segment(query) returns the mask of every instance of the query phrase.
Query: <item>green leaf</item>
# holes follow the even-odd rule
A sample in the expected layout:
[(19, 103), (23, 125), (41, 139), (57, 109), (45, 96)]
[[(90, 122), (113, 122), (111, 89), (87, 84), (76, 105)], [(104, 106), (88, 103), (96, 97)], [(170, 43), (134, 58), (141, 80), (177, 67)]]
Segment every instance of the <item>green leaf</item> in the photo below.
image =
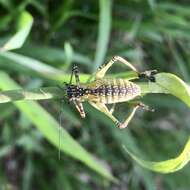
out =
[(55, 31), (59, 29), (70, 17), (71, 16), (70, 13), (72, 9), (73, 4), (73, 0), (66, 0), (59, 4), (59, 5), (58, 9), (55, 11), (55, 15), (54, 15), (52, 23), (52, 27), (53, 31)]
[(32, 71), (39, 73), (43, 75), (51, 75), (62, 74), (64, 73), (59, 70), (38, 60), (32, 58), (19, 54), (18, 54), (11, 52), (0, 52), (0, 65), (6, 65), (4, 66), (8, 68), (8, 67), (13, 68), (14, 68), (16, 71), (18, 67), (18, 72), (19, 70), (23, 72), (23, 70), (27, 70)]
[[(21, 49), (17, 50), (18, 52), (27, 56), (32, 57), (37, 59), (42, 60), (45, 62), (49, 62), (54, 64), (58, 62), (59, 63), (64, 63), (66, 59), (66, 52), (65, 52), (61, 49), (56, 48), (54, 47), (46, 46), (42, 46), (38, 44), (39, 45), (29, 43), (29, 44), (24, 45)], [(82, 64), (86, 66), (89, 66), (91, 63), (92, 62), (88, 57), (78, 53), (74, 52), (72, 53), (74, 53), (72, 57), (72, 61), (75, 62)], [(30, 50), (32, 49), (33, 51)]]
[[(58, 80), (62, 81), (66, 78), (70, 78), (70, 74), (68, 75), (63, 72), (63, 71), (45, 63), (34, 58), (11, 52), (0, 52), (0, 66), (7, 69), (14, 70), (18, 72), (30, 74), (36, 74), (44, 77), (50, 79), (54, 80)], [(47, 60), (49, 56), (50, 58), (51, 50), (47, 52), (43, 51), (39, 51), (42, 53), (40, 54), (47, 55)], [(83, 58), (76, 54), (77, 55), (73, 56), (73, 60), (76, 59), (80, 59), (82, 60)], [(56, 52), (54, 55), (54, 59), (57, 54)], [(64, 59), (65, 61), (66, 57), (64, 54)], [(62, 52), (57, 53), (60, 55), (61, 53)], [(64, 76), (67, 75), (67, 77)]]
[[(27, 102), (28, 101), (24, 101), (20, 102), (14, 102), (14, 103), (19, 110), (25, 114), (28, 118), (41, 132), (48, 141), (61, 150), (66, 154), (71, 156), (76, 159), (79, 160), (92, 169), (104, 177), (110, 180), (115, 181), (117, 181), (104, 166), (97, 160), (93, 158), (91, 154), (86, 151), (78, 142), (73, 139), (67, 131), (63, 128), (60, 129), (59, 125), (55, 119), (44, 109), (37, 103), (33, 101)], [(0, 88), (6, 90), (11, 89), (20, 88), (6, 73), (2, 72), (0, 72)], [(60, 136), (61, 141), (60, 143), (59, 138)]]
[[(190, 107), (190, 88), (186, 83), (176, 76), (172, 74), (168, 73), (160, 73), (155, 76), (156, 78), (156, 82), (139, 82), (138, 84), (141, 88), (142, 94), (155, 93), (163, 93), (170, 94), (178, 98)], [(57, 142), (58, 136), (57, 132), (54, 131), (58, 128), (58, 124), (51, 117), (49, 120), (50, 115), (42, 109), (39, 105), (34, 102), (16, 102), (15, 104), (25, 113), (42, 132), (46, 138), (56, 146), (58, 146)], [(164, 161), (160, 162), (156, 162), (146, 161), (138, 157), (131, 152), (125, 147), (125, 149), (133, 159), (137, 161), (140, 165), (151, 170), (158, 172), (164, 173), (173, 172), (178, 170), (182, 168), (189, 162), (190, 146), (190, 137), (183, 151), (178, 157)], [(23, 99), (40, 99), (57, 98), (62, 97), (62, 92), (58, 92), (61, 91), (55, 87), (46, 88), (28, 91), (17, 90), (13, 91), (8, 91), (2, 92), (0, 97), (2, 102), (13, 101)], [(83, 152), (81, 152), (80, 148), (76, 155), (68, 150), (69, 148), (73, 149), (73, 147), (78, 146), (75, 141), (71, 140), (66, 131), (63, 130), (64, 142), (65, 142), (64, 146), (61, 146), (62, 150), (68, 154), (84, 162), (91, 167), (91, 161), (85, 161), (77, 156), (78, 155), (87, 154)], [(124, 78), (129, 79), (136, 77), (136, 73), (132, 72), (124, 73), (113, 75), (111, 76), (114, 77), (123, 76)], [(9, 84), (8, 80), (5, 76), (5, 74), (0, 74), (1, 79), (0, 84), (4, 90), (5, 85)], [(81, 79), (84, 83), (89, 76), (88, 75), (81, 74)], [(36, 115), (37, 111), (41, 117), (36, 121), (37, 116)], [(64, 75), (65, 80), (69, 80), (68, 75)], [(9, 85), (13, 88), (17, 88), (17, 86)], [(46, 126), (46, 129), (40, 125), (43, 124)], [(129, 144), (130, 148), (130, 142), (125, 144)], [(77, 119), (76, 122), (80, 122)], [(54, 129), (51, 127), (54, 126)], [(45, 122), (48, 121), (48, 123)]]
[(12, 2), (9, 0), (0, 0), (0, 5), (6, 9), (8, 10), (12, 10), (10, 9), (13, 8)]
[(65, 42), (64, 46), (65, 58), (66, 59), (64, 65), (64, 69), (67, 70), (71, 64), (72, 63), (73, 53), (74, 55), (73, 49), (70, 43), (69, 42)]
[(24, 11), (25, 12), (22, 12), (18, 21), (18, 29), (16, 33), (5, 43), (1, 49), (1, 51), (6, 51), (20, 48), (24, 43), (31, 29), (33, 21), (33, 17), (28, 12)]
[(111, 30), (111, 8), (112, 8), (111, 4), (111, 0), (99, 0), (100, 11), (99, 22), (99, 26), (98, 39), (97, 43), (95, 59), (94, 64), (94, 70), (96, 70), (104, 61), (106, 53), (108, 48), (108, 44)]
[(148, 0), (149, 5), (152, 11), (154, 11), (156, 5), (154, 4), (156, 4), (155, 0)]
[[(143, 167), (156, 172), (163, 173), (168, 173), (177, 171), (181, 169), (189, 162), (190, 158), (190, 138), (189, 138), (182, 152), (175, 158), (173, 158), (168, 160), (156, 162), (154, 161), (147, 161), (140, 158), (125, 147), (124, 148), (129, 155), (138, 163)], [(153, 91), (153, 93), (168, 93), (178, 98), (182, 101), (189, 107), (190, 107), (190, 89), (188, 85), (186, 83), (176, 76), (172, 74), (166, 73), (160, 73), (156, 75), (156, 85), (158, 85), (159, 89), (158, 88), (156, 92), (156, 87), (154, 84), (152, 87), (150, 83), (149, 88), (155, 91)], [(140, 86), (142, 87), (142, 91), (147, 92), (148, 92), (147, 87), (148, 86)]]

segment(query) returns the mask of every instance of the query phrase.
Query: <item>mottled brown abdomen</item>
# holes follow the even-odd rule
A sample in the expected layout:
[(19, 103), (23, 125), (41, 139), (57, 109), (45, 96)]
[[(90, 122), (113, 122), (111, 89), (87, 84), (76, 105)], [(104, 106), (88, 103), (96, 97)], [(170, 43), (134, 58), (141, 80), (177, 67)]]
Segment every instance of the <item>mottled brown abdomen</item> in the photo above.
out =
[(141, 95), (141, 90), (139, 86), (134, 83), (124, 79), (100, 79), (97, 81), (95, 81), (89, 85), (89, 96), (91, 101), (104, 103), (105, 104), (110, 104), (115, 103), (128, 101), (133, 99), (136, 97)]

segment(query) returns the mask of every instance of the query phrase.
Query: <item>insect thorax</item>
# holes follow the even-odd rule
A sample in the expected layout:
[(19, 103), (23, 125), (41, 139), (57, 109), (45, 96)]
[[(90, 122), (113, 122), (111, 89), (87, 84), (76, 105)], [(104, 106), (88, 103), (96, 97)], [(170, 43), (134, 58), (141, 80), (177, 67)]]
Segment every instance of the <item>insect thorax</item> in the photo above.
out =
[(75, 99), (79, 98), (84, 95), (84, 88), (80, 87), (76, 85), (73, 85), (67, 84), (66, 88), (66, 92), (68, 100), (71, 101)]

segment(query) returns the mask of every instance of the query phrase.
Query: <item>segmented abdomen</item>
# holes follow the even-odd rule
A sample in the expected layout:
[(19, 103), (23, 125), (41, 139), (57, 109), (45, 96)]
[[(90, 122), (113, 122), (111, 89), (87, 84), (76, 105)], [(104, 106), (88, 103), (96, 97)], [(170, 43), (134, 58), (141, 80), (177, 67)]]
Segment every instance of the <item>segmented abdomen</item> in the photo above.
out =
[(101, 79), (96, 83), (100, 83), (101, 85), (93, 89), (91, 89), (91, 95), (94, 95), (94, 101), (100, 102), (106, 104), (108, 104), (122, 102), (134, 99), (136, 97), (141, 95), (141, 90), (139, 86), (134, 83), (124, 79)]

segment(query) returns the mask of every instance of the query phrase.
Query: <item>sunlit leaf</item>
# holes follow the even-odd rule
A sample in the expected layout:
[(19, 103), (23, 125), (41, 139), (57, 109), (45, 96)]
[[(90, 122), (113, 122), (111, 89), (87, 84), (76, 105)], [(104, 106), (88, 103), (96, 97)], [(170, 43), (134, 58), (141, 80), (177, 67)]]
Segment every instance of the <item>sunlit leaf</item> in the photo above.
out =
[(129, 155), (143, 167), (151, 170), (156, 172), (163, 173), (169, 173), (177, 171), (181, 169), (189, 162), (190, 158), (190, 138), (189, 138), (185, 146), (185, 147), (181, 153), (175, 158), (170, 159), (168, 160), (156, 162), (154, 161), (147, 161), (142, 159), (135, 155), (125, 147), (124, 148)]
[(16, 49), (21, 47), (25, 41), (31, 29), (33, 21), (33, 18), (30, 13), (26, 12), (22, 12), (19, 19), (18, 24), (17, 32), (5, 43), (1, 49), (1, 51), (6, 51)]
[[(182, 152), (175, 158), (173, 158), (168, 160), (156, 162), (154, 161), (149, 161), (141, 159), (141, 158), (130, 151), (125, 146), (124, 148), (129, 155), (143, 167), (151, 170), (157, 172), (164, 173), (168, 173), (177, 171), (184, 167), (189, 161), (190, 159), (190, 138), (189, 138)], [(158, 91), (160, 93), (168, 93), (174, 96), (175, 96), (185, 103), (189, 108), (190, 106), (190, 89), (188, 85), (186, 83), (176, 76), (172, 74), (166, 73), (161, 73), (156, 75), (156, 84), (160, 87)]]

